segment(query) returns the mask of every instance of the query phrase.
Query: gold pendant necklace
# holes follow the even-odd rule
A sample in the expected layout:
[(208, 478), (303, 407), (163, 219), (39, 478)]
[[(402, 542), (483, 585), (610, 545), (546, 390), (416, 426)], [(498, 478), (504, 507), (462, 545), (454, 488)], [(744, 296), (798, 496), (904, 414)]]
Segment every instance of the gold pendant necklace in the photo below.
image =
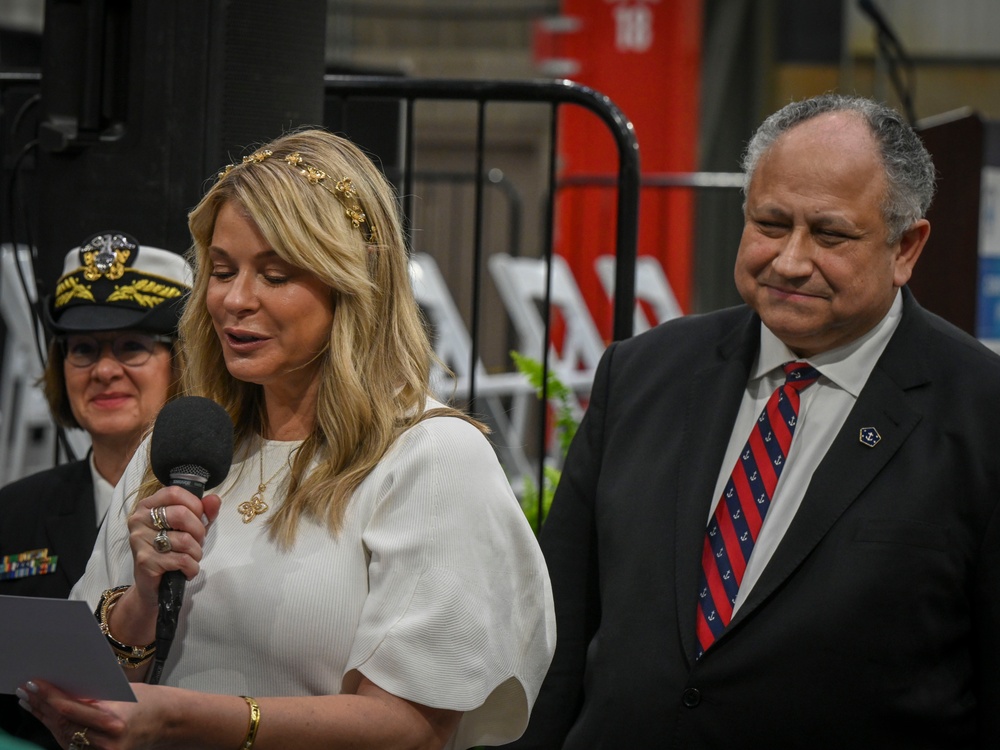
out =
[(269, 509), (269, 505), (264, 501), (264, 494), (268, 485), (284, 470), (285, 465), (283, 465), (265, 482), (263, 478), (264, 462), (264, 445), (262, 441), (260, 451), (259, 474), (260, 481), (257, 490), (249, 501), (245, 501), (240, 504), (237, 509), (242, 517), (243, 523), (249, 523), (256, 517), (264, 513)]

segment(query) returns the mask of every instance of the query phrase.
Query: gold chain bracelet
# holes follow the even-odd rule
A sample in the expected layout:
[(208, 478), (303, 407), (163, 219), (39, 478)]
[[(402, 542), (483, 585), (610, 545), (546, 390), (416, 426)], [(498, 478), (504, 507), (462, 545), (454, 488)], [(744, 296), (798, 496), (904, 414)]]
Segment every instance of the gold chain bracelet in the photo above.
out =
[(102, 595), (95, 610), (95, 616), (99, 623), (101, 631), (106, 637), (114, 652), (120, 665), (129, 669), (139, 668), (147, 663), (152, 657), (155, 652), (155, 642), (144, 646), (136, 646), (125, 644), (114, 638), (110, 631), (109, 620), (111, 611), (121, 597), (131, 586), (126, 585), (112, 588), (105, 591)]

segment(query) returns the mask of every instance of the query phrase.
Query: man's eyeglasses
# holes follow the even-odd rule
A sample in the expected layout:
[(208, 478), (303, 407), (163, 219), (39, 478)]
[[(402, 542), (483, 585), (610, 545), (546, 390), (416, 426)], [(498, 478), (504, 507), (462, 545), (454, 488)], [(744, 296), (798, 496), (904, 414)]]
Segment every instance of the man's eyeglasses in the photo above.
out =
[(66, 361), (77, 367), (87, 367), (96, 363), (100, 358), (105, 346), (109, 344), (114, 358), (123, 365), (133, 367), (143, 365), (150, 359), (157, 343), (172, 344), (173, 340), (170, 336), (131, 332), (118, 334), (112, 338), (97, 338), (93, 336), (76, 334), (65, 335), (58, 338), (64, 353)]

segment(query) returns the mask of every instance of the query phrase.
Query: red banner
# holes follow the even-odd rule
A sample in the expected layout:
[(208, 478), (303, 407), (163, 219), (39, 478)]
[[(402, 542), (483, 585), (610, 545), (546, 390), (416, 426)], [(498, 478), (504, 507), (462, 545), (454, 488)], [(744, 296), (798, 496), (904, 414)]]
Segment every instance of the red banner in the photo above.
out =
[[(665, 172), (690, 172), (696, 170), (703, 0), (563, 0), (563, 16), (537, 24), (535, 55), (541, 73), (575, 80), (609, 96), (635, 125), (643, 177)], [(615, 251), (616, 191), (595, 184), (561, 185), (556, 203), (555, 251), (567, 258), (604, 337), (610, 338), (612, 310), (595, 270), (595, 258)], [(639, 254), (652, 256), (661, 262), (682, 309), (690, 311), (692, 280), (692, 257), (694, 197), (690, 189), (643, 187), (640, 202)], [(575, 106), (564, 106), (560, 113), (560, 177), (586, 183), (589, 176), (612, 178), (617, 175), (617, 151), (605, 125), (593, 115)]]

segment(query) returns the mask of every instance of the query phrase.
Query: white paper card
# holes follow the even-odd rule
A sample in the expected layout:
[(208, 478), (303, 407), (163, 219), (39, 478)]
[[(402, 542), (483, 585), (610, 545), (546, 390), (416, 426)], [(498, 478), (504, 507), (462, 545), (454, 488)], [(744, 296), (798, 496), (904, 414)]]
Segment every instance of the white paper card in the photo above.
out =
[(0, 693), (11, 694), (28, 680), (42, 679), (77, 697), (134, 702), (136, 698), (89, 605), (83, 601), (34, 597), (0, 596)]

